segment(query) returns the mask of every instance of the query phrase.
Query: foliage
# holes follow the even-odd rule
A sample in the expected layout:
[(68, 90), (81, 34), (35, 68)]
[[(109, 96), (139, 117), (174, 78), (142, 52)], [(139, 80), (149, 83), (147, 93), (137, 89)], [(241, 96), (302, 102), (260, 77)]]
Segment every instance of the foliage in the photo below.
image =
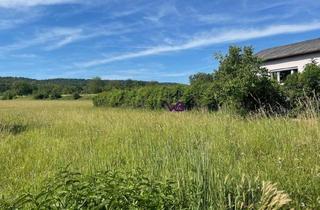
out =
[(20, 81), (13, 83), (13, 91), (17, 94), (15, 95), (21, 96), (28, 95), (32, 94), (33, 90), (33, 88), (31, 84), (26, 82)]
[(312, 63), (307, 65), (302, 73), (300, 74), (301, 78), (301, 82), (303, 86), (303, 90), (306, 95), (306, 96), (311, 97), (315, 96), (316, 98), (320, 98), (320, 67), (316, 62), (312, 62)]
[(246, 113), (262, 109), (273, 110), (271, 111), (280, 110), (286, 106), (285, 98), (278, 85), (269, 79), (266, 69), (261, 67), (261, 62), (258, 57), (254, 56), (253, 50), (249, 47), (245, 47), (242, 49), (238, 47), (230, 47), (229, 52), (226, 56), (216, 56), (220, 64), (218, 69), (214, 74), (214, 81), (219, 103), (230, 108), (233, 108), (240, 112)]
[(58, 91), (60, 90), (54, 89), (50, 91), (49, 99), (50, 98), (52, 100), (60, 99), (62, 97), (60, 92)]
[[(320, 160), (319, 151), (320, 144), (319, 119), (315, 118), (306, 118), (292, 119), (285, 117), (251, 117), (243, 118), (223, 112), (208, 113), (195, 111), (182, 113), (128, 109), (93, 109), (91, 101), (51, 101), (18, 100), (14, 101), (0, 101), (0, 121), (6, 131), (1, 137), (0, 152), (0, 190), (5, 202), (10, 204), (26, 192), (34, 196), (39, 195), (44, 190), (43, 180), (53, 177), (62, 168), (69, 166), (70, 171), (80, 172), (84, 177), (95, 176), (100, 171), (108, 171), (121, 172), (125, 175), (131, 173), (133, 169), (142, 168), (144, 176), (153, 181), (165, 184), (167, 180), (174, 181), (173, 185), (178, 194), (177, 200), (184, 198), (184, 203), (192, 209), (245, 209), (249, 206), (259, 210), (263, 188), (263, 181), (269, 181), (273, 184), (277, 183), (277, 192), (283, 190), (290, 196), (291, 201), (286, 209), (320, 209), (319, 198), (320, 185), (318, 164)], [(27, 125), (27, 129), (15, 135), (7, 134), (16, 125)], [(280, 196), (270, 196), (276, 192), (272, 190), (264, 198), (271, 201)], [(92, 187), (93, 194), (100, 184)], [(88, 178), (81, 179), (81, 183), (87, 183)]]
[(26, 130), (27, 126), (20, 122), (0, 122), (0, 134), (10, 134), (15, 135), (20, 133)]
[(305, 97), (313, 97), (320, 98), (320, 66), (317, 65), (317, 63), (313, 62), (306, 66), (304, 71), (300, 73), (296, 73), (288, 76), (288, 77), (283, 86), (285, 92), (292, 102), (303, 99)]
[(183, 199), (179, 198), (177, 190), (177, 184), (169, 180), (164, 182), (154, 181), (145, 175), (140, 171), (136, 171), (129, 173), (124, 173), (111, 171), (99, 172), (90, 176), (85, 176), (81, 174), (67, 171), (62, 171), (55, 177), (47, 182), (40, 192), (33, 194), (28, 193), (21, 196), (11, 202), (2, 201), (2, 208), (9, 209), (22, 209), (26, 208), (37, 209), (169, 209), (178, 208), (182, 209), (184, 204)]
[(104, 87), (104, 83), (101, 79), (100, 77), (96, 77), (94, 78), (89, 81), (87, 87), (88, 85), (88, 93), (92, 93), (94, 94), (102, 92), (102, 91)]
[(9, 90), (9, 91), (4, 92), (2, 96), (2, 100), (11, 100), (15, 98), (16, 96), (17, 95), (13, 92)]
[(246, 114), (252, 112), (258, 112), (262, 110), (268, 113), (276, 113), (283, 112), (288, 106), (286, 98), (279, 85), (270, 79), (266, 69), (261, 67), (261, 61), (254, 54), (252, 48), (248, 47), (241, 48), (237, 47), (230, 47), (228, 55), (217, 55), (220, 64), (218, 69), (212, 74), (200, 73), (190, 76), (190, 86), (177, 86), (165, 87), (151, 86), (128, 90), (111, 90), (98, 96), (94, 100), (95, 106), (128, 107), (158, 109), (163, 108), (165, 104), (179, 101), (183, 101), (186, 105), (187, 109), (203, 109), (212, 111), (217, 110), (222, 107), (226, 107), (229, 109), (234, 109), (237, 113)]
[(282, 87), (291, 104), (291, 115), (295, 116), (311, 110), (318, 112), (320, 107), (318, 102), (320, 98), (320, 66), (314, 61), (311, 62), (313, 63), (307, 64), (303, 72), (293, 74), (289, 75)]
[(77, 92), (76, 92), (72, 94), (72, 98), (75, 100), (77, 100), (81, 98), (81, 95)]
[(49, 97), (49, 93), (45, 91), (40, 91), (36, 93), (33, 95), (33, 98), (39, 100), (48, 99)]
[(142, 108), (155, 109), (160, 109), (166, 107), (166, 105), (172, 103), (177, 102), (182, 99), (187, 87), (182, 85), (177, 85), (175, 86), (163, 86), (165, 87), (157, 86), (149, 86), (127, 90), (113, 90), (105, 92), (96, 96), (93, 100), (94, 105), (97, 106), (122, 107)]
[[(193, 191), (198, 186), (190, 186), (181, 194), (178, 183), (169, 179), (162, 181), (156, 181), (145, 175), (142, 170), (136, 170), (132, 172), (108, 171), (98, 172), (92, 175), (84, 175), (80, 173), (71, 172), (66, 170), (61, 172), (54, 177), (46, 181), (46, 183), (38, 193), (24, 193), (15, 199), (11, 200), (0, 199), (0, 207), (6, 209), (76, 209), (192, 209), (196, 208), (205, 209), (214, 205), (202, 200), (201, 195), (204, 192), (199, 192)], [(221, 195), (224, 199), (222, 206), (228, 209), (257, 209), (262, 210), (269, 209), (276, 210), (284, 207), (288, 207), (291, 200), (287, 194), (283, 191), (279, 191), (276, 185), (269, 182), (261, 183), (257, 178), (252, 182), (244, 176), (239, 184), (231, 183), (227, 177), (224, 183), (225, 191), (225, 195)]]
[(68, 95), (78, 93), (84, 94), (88, 94), (96, 92), (101, 92), (102, 90), (106, 90), (119, 89), (123, 90), (152, 85), (165, 86), (169, 86), (173, 84), (169, 83), (164, 83), (139, 81), (131, 80), (102, 80), (99, 78), (94, 78), (93, 80), (79, 79), (60, 79), (38, 80), (16, 77), (0, 77), (0, 95), (6, 94), (10, 92), (13, 96), (21, 96), (33, 94), (33, 97), (38, 99), (43, 98), (49, 98), (50, 96), (49, 92), (50, 92), (52, 88), (61, 94)]
[(34, 95), (34, 99), (42, 100), (43, 99), (49, 99), (54, 100), (62, 98), (61, 93), (59, 89), (59, 86), (51, 86), (47, 85), (49, 86), (44, 86), (42, 89), (37, 91)]
[(191, 85), (205, 83), (213, 82), (213, 76), (212, 74), (202, 73), (199, 73), (192, 75), (189, 77), (189, 81)]
[(196, 74), (189, 77), (190, 86), (189, 91), (185, 97), (186, 103), (188, 107), (193, 108), (211, 110), (218, 110), (219, 106), (219, 103), (217, 99), (217, 89), (214, 79), (213, 74), (199, 73)]

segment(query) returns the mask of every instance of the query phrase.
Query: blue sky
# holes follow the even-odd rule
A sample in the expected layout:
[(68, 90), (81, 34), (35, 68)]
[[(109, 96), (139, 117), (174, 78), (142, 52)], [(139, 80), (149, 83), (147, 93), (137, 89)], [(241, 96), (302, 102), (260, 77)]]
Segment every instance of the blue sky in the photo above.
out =
[(199, 72), (211, 72), (217, 67), (217, 63), (213, 58), (214, 53), (225, 53), (230, 45), (252, 45), (256, 51), (275, 46), (320, 37), (320, 1), (310, 0), (271, 0), (267, 1), (247, 0), (99, 0), (0, 0), (0, 76), (20, 76), (39, 79), (48, 78), (91, 78), (98, 75), (104, 79), (126, 79), (151, 80), (187, 83), (189, 75)]

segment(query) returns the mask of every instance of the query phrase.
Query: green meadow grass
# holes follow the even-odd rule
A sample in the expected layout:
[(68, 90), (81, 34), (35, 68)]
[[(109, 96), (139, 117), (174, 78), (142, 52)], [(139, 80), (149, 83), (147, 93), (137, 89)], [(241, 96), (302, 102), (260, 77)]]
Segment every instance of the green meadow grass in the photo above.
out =
[(291, 199), (290, 206), (296, 208), (320, 209), (320, 124), (318, 119), (258, 118), (245, 119), (224, 113), (189, 112), (181, 113), (170, 113), (165, 111), (95, 108), (90, 101), (43, 101), (20, 100), (16, 101), (0, 101), (0, 195), (11, 198), (25, 191), (37, 191), (43, 182), (64, 168), (90, 175), (98, 171), (113, 170), (130, 171), (134, 169), (142, 169), (147, 176), (158, 180), (173, 179), (182, 193), (192, 182), (198, 189), (206, 207), (221, 208), (228, 198), (227, 192), (241, 195), (247, 193), (243, 183), (265, 182), (269, 181), (288, 194)]

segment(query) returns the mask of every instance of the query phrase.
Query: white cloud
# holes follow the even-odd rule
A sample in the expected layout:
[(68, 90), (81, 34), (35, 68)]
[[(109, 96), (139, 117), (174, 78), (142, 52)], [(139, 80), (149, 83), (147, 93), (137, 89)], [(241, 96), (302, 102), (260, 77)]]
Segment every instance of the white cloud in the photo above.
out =
[(0, 53), (11, 51), (19, 50), (36, 46), (48, 51), (56, 50), (70, 44), (91, 39), (98, 37), (106, 37), (110, 36), (123, 34), (131, 32), (134, 30), (133, 26), (118, 24), (114, 23), (107, 26), (91, 27), (82, 26), (76, 27), (63, 27), (49, 28), (45, 30), (42, 30), (34, 35), (33, 37), (25, 38), (12, 44), (4, 46), (0, 46)]
[(42, 6), (49, 5), (73, 3), (77, 3), (80, 1), (78, 0), (0, 0), (0, 7), (7, 8), (14, 8), (25, 7)]
[(152, 11), (152, 14), (150, 15), (145, 16), (144, 19), (148, 20), (152, 22), (160, 24), (159, 23), (162, 21), (160, 20), (168, 16), (173, 15), (178, 16), (179, 14), (179, 12), (176, 7), (173, 3), (165, 2), (167, 3), (162, 4), (158, 7), (156, 11)]
[(256, 28), (235, 30), (231, 30), (218, 34), (208, 32), (202, 35), (193, 37), (192, 39), (182, 44), (175, 45), (171, 45), (157, 46), (146, 50), (135, 52), (131, 52), (124, 54), (116, 56), (99, 59), (81, 63), (76, 64), (77, 66), (84, 67), (89, 67), (101, 65), (113, 62), (118, 61), (141, 57), (161, 54), (163, 53), (176, 52), (195, 48), (204, 47), (216, 44), (237, 41), (241, 41), (270, 36), (283, 34), (298, 33), (310, 31), (320, 29), (320, 22), (314, 22), (314, 23), (291, 25), (275, 25), (263, 28)]
[(23, 9), (25, 10), (21, 10), (13, 11), (12, 10), (6, 11), (1, 11), (0, 14), (0, 30), (7, 30), (18, 27), (18, 26), (26, 24), (37, 20), (41, 17), (43, 16), (43, 12), (37, 9), (34, 9), (31, 11), (27, 9)]
[(31, 54), (33, 53), (29, 54), (25, 53), (26, 54), (17, 54), (11, 55), (12, 57), (24, 59), (32, 59), (40, 57), (39, 56), (35, 54)]
[(102, 76), (103, 79), (109, 79), (124, 80), (128, 79), (143, 80), (150, 80), (150, 78), (155, 78), (153, 77), (162, 78), (167, 78), (186, 77), (196, 72), (192, 71), (187, 71), (179, 72), (173, 71), (168, 73), (168, 72), (157, 70), (159, 71), (153, 71), (149, 69), (141, 68), (143, 69), (137, 69), (121, 70), (117, 70), (117, 72), (108, 74)]
[(13, 28), (26, 22), (24, 19), (1, 19), (0, 22), (0, 30), (4, 30)]
[(46, 31), (47, 32), (42, 32), (38, 33), (35, 37), (29, 39), (25, 38), (22, 40), (10, 45), (4, 46), (0, 46), (0, 52), (4, 52), (18, 50), (41, 45), (47, 45), (47, 49), (55, 48), (55, 49), (64, 45), (67, 44), (67, 40), (71, 37), (72, 37), (76, 36), (82, 32), (82, 28), (55, 28), (51, 29)]

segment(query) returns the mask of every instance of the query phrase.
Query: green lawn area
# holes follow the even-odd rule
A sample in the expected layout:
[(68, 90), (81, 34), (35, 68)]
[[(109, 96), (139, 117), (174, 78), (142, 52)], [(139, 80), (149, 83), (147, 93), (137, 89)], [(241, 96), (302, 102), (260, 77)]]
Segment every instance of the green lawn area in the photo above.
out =
[(178, 188), (182, 191), (190, 186), (188, 182), (200, 187), (201, 197), (213, 208), (229, 199), (225, 192), (242, 193), (245, 183), (264, 182), (269, 181), (277, 185), (278, 189), (286, 192), (292, 200), (290, 206), (296, 208), (320, 209), (320, 124), (318, 119), (258, 118), (245, 119), (223, 113), (188, 112), (182, 113), (171, 113), (164, 111), (94, 108), (91, 101), (49, 101), (15, 100), (11, 101), (0, 101), (0, 194), (9, 197), (13, 197), (25, 191), (37, 191), (45, 179), (52, 176), (65, 167), (86, 174), (93, 174), (98, 171), (111, 170), (131, 171), (140, 167), (147, 176), (157, 180), (171, 179), (178, 183)]

